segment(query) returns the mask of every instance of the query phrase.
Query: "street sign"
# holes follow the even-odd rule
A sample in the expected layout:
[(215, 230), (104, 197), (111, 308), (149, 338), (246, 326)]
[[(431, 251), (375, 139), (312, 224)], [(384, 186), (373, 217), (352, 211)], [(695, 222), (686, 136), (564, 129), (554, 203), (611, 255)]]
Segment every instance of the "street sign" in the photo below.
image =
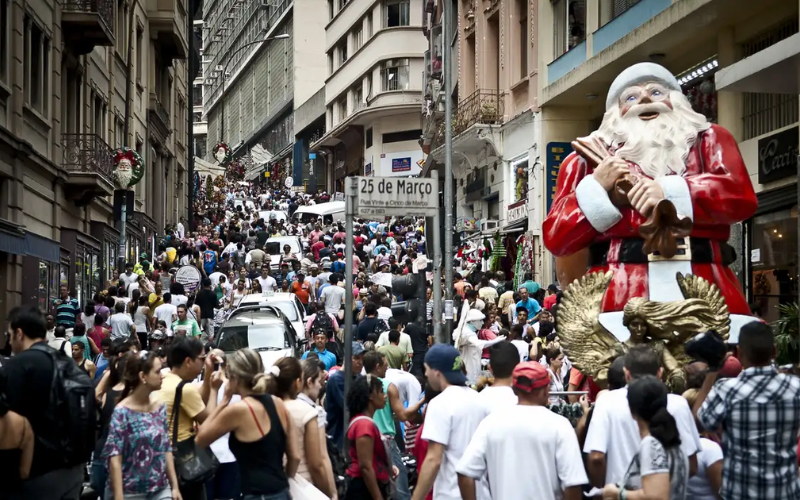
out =
[(342, 192), (335, 192), (334, 195), (334, 200), (332, 201), (343, 202), (345, 201), (345, 194)]
[(287, 188), (291, 189), (293, 185), (293, 178), (291, 177), (287, 177), (284, 183), (286, 187)]
[(438, 178), (370, 177), (350, 177), (351, 181), (356, 183), (356, 193), (355, 214), (362, 217), (407, 216), (421, 216), (432, 217), (438, 212), (439, 204)]
[(187, 294), (194, 292), (199, 286), (201, 278), (201, 272), (194, 266), (187, 265), (179, 268), (175, 275), (175, 281), (182, 284)]

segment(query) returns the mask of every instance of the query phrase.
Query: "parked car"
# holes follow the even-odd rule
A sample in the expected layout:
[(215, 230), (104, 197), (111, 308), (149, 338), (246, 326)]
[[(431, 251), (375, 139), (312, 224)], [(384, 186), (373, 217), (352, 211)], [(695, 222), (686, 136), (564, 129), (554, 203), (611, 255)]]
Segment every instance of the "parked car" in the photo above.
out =
[(270, 267), (273, 272), (279, 269), (282, 257), (284, 245), (289, 245), (293, 254), (294, 254), (298, 260), (302, 258), (302, 245), (298, 236), (276, 236), (268, 239), (266, 243), (266, 251), (270, 256)]
[(249, 348), (258, 352), (266, 369), (270, 367), (279, 359), (285, 357), (299, 357), (302, 352), (302, 346), (305, 342), (298, 341), (294, 333), (294, 329), (286, 316), (278, 307), (270, 305), (250, 305), (235, 309), (222, 326), (218, 338), (218, 348), (228, 354), (244, 348)]
[(305, 339), (305, 310), (303, 305), (294, 293), (274, 292), (266, 292), (262, 294), (251, 294), (244, 297), (240, 303), (240, 307), (255, 305), (263, 306), (268, 305), (274, 306), (280, 309), (291, 323), (298, 341)]
[(288, 214), (286, 212), (277, 210), (267, 210), (263, 211), (259, 211), (259, 218), (263, 219), (265, 222), (276, 221), (281, 221), (285, 222), (289, 220)]

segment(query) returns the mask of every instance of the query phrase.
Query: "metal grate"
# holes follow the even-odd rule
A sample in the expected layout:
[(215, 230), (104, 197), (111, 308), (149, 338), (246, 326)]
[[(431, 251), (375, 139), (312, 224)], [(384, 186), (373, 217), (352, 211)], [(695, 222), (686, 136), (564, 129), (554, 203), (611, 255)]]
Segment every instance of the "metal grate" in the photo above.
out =
[(93, 134), (62, 134), (62, 143), (63, 155), (62, 168), (71, 173), (89, 173), (98, 174), (103, 177), (109, 182), (113, 182), (112, 176), (113, 164), (112, 154), (109, 146), (100, 136)]
[(777, 43), (798, 33), (800, 27), (796, 16), (794, 18), (777, 25), (765, 32), (763, 32), (747, 41), (742, 44), (742, 58), (749, 57)]
[(612, 19), (619, 17), (621, 15), (639, 2), (641, 0), (614, 0), (613, 3)]

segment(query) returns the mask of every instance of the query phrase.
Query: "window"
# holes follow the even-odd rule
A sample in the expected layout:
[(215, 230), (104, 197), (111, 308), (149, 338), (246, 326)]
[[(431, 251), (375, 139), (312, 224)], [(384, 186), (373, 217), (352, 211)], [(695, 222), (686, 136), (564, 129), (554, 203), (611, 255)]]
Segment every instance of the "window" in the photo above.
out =
[(385, 11), (386, 13), (384, 26), (386, 27), (409, 26), (409, 18), (410, 4), (409, 0), (389, 0), (386, 2)]
[(370, 128), (366, 130), (365, 135), (365, 149), (370, 149), (373, 145), (373, 130), (374, 129)]
[(124, 136), (124, 120), (117, 116), (115, 119), (115, 139), (116, 147), (118, 148), (126, 146), (126, 140)]
[(556, 0), (553, 2), (554, 26), (554, 58), (557, 58), (581, 43), (585, 40), (586, 16), (586, 0)]
[(344, 40), (343, 42), (339, 44), (338, 48), (339, 54), (339, 64), (340, 66), (346, 62), (348, 58), (347, 45), (347, 40)]
[(192, 93), (193, 105), (195, 107), (201, 107), (203, 103), (203, 93), (201, 84), (197, 84), (193, 86), (193, 95)]
[(116, 37), (116, 51), (123, 60), (127, 60), (127, 55), (126, 51), (127, 47), (128, 29), (128, 6), (126, 0), (118, 0), (116, 15), (117, 23), (115, 35)]
[(363, 89), (363, 84), (358, 84), (353, 91), (353, 109), (358, 110), (366, 107), (366, 103), (364, 102)]
[(337, 102), (337, 110), (339, 119), (337, 123), (341, 122), (348, 116), (347, 103), (347, 96), (345, 93)]
[(382, 140), (383, 144), (387, 144), (392, 143), (410, 141), (418, 141), (422, 135), (422, 129), (412, 130), (399, 132), (387, 133), (382, 135)]
[(328, 2), (329, 14), (329, 20), (332, 20), (334, 16), (334, 4), (333, 0), (329, 0)]
[(144, 49), (143, 40), (143, 28), (137, 26), (136, 37), (136, 72), (137, 82), (140, 86), (142, 82), (142, 76), (145, 70), (144, 67), (144, 62), (143, 53)]
[(363, 21), (358, 27), (353, 33), (353, 51), (356, 52), (362, 47), (363, 43)]
[(25, 95), (27, 104), (44, 116), (47, 116), (48, 106), (49, 78), (50, 74), (50, 40), (41, 28), (34, 22), (32, 18), (26, 15), (24, 28), (25, 32), (24, 49)]
[(195, 156), (201, 158), (205, 158), (207, 153), (207, 145), (206, 136), (194, 136), (194, 148)]
[(193, 122), (196, 123), (202, 122), (202, 112), (194, 112), (193, 115)]
[(334, 69), (334, 57), (332, 53), (328, 53), (328, 73), (329, 75), (333, 73)]
[(778, 304), (797, 302), (798, 284), (794, 278), (798, 275), (797, 256), (797, 205), (779, 211), (775, 211), (754, 217), (750, 223), (751, 245), (751, 281), (753, 302), (760, 306), (765, 320), (772, 322), (778, 318)]
[(8, 63), (8, 35), (9, 31), (8, 22), (8, 0), (0, 0), (0, 79), (7, 81)]
[(383, 62), (381, 71), (382, 79), (382, 91), (388, 91), (407, 90), (409, 82), (409, 59), (396, 59), (394, 60), (388, 60)]
[(529, 42), (528, 29), (527, 4), (527, 0), (517, 0), (517, 7), (519, 23), (518, 24), (519, 41), (518, 56), (518, 66), (519, 70), (518, 81), (526, 77), (528, 73), (528, 46)]
[[(92, 132), (100, 138), (104, 138), (106, 109), (106, 105), (102, 97), (94, 92), (92, 103)], [(125, 146), (124, 142), (121, 146)]]
[(367, 37), (368, 39), (372, 37), (373, 35), (373, 25), (372, 12), (370, 11), (367, 15)]
[(339, 0), (339, 11), (340, 11), (347, 5), (348, 1), (349, 0)]

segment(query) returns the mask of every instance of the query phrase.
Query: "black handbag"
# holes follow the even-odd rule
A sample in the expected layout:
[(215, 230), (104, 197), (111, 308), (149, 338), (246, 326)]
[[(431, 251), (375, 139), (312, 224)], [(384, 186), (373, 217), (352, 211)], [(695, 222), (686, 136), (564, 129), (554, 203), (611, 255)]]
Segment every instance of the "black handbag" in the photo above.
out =
[(220, 463), (210, 448), (204, 448), (196, 445), (194, 436), (181, 442), (177, 438), (178, 434), (180, 406), (182, 397), (182, 390), (186, 382), (182, 380), (177, 387), (173, 408), (173, 431), (172, 435), (174, 464), (178, 478), (181, 484), (205, 483), (214, 476)]

